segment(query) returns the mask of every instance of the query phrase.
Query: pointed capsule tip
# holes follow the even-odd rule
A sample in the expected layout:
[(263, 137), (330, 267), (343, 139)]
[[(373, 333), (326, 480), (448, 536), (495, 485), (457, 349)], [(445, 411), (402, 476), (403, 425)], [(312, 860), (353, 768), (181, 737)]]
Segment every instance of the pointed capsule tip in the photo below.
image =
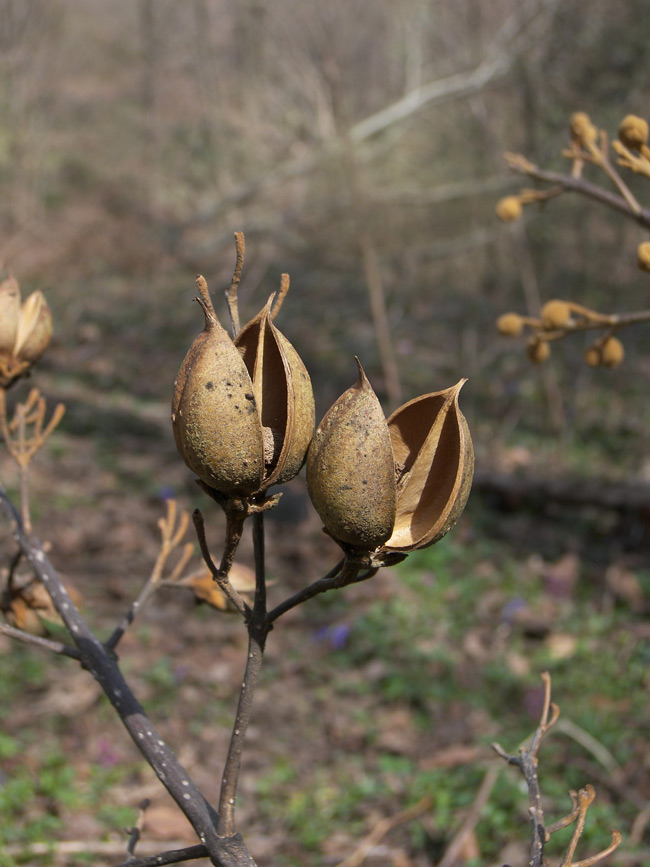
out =
[(371, 387), (361, 363), (358, 356), (354, 356), (354, 359), (357, 365), (359, 374), (357, 382), (355, 383), (355, 387), (360, 388), (364, 387), (366, 384)]

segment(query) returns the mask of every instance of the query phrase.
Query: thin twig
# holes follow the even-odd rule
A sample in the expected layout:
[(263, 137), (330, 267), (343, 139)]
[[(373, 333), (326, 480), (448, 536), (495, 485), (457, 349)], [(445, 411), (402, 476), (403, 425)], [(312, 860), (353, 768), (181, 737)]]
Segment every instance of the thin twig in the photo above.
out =
[(228, 573), (237, 547), (241, 538), (244, 520), (243, 516), (237, 516), (227, 512), (227, 531), (223, 558), (219, 569), (212, 559), (207, 542), (203, 517), (199, 509), (196, 509), (192, 515), (202, 556), (212, 575), (219, 587), (240, 613), (247, 619), (250, 615), (251, 609), (236, 590), (232, 586), (228, 577)]
[(335, 866), (338, 867), (359, 867), (366, 859), (371, 852), (390, 831), (396, 827), (416, 819), (430, 808), (432, 801), (431, 796), (427, 795), (414, 805), (392, 816), (381, 819), (356, 849), (346, 858)]
[(253, 514), (256, 585), (254, 605), (247, 619), (249, 637), (247, 658), (243, 680), (240, 690), (237, 709), (222, 778), (219, 805), (220, 817), (217, 832), (225, 837), (235, 835), (235, 814), (237, 790), (241, 766), (241, 761), (245, 738), (250, 720), (255, 689), (261, 669), (266, 639), (271, 626), (267, 619), (265, 573), (264, 531), (263, 512)]
[(139, 858), (128, 858), (118, 866), (120, 867), (164, 867), (162, 866), (206, 857), (208, 854), (206, 845), (194, 845), (189, 847), (163, 852), (149, 857)]
[(460, 853), (468, 837), (472, 832), (480, 819), (481, 814), (500, 775), (501, 765), (492, 764), (486, 772), (470, 810), (461, 827), (446, 849), (442, 858), (438, 863), (437, 867), (453, 867), (457, 862)]
[(5, 623), (0, 623), (0, 633), (28, 644), (33, 645), (60, 655), (64, 655), (77, 660), (82, 660), (82, 654), (76, 649), (62, 643), (29, 633)]
[(131, 860), (135, 860), (135, 849), (140, 839), (145, 819), (145, 813), (150, 804), (150, 799), (146, 798), (140, 803), (138, 817), (135, 826), (127, 831), (129, 834), (129, 840), (127, 844), (127, 861)]
[(636, 214), (625, 199), (597, 185), (584, 180), (584, 178), (541, 169), (520, 155), (516, 154), (506, 154), (505, 157), (509, 167), (512, 171), (523, 174), (541, 181), (559, 185), (566, 191), (575, 192), (604, 204), (630, 218), (645, 228), (650, 229), (650, 209), (643, 208)]
[(341, 559), (326, 575), (308, 585), (286, 599), (269, 612), (267, 616), (267, 622), (270, 624), (288, 611), (319, 594), (327, 591), (335, 587), (335, 580), (342, 568), (345, 560)]

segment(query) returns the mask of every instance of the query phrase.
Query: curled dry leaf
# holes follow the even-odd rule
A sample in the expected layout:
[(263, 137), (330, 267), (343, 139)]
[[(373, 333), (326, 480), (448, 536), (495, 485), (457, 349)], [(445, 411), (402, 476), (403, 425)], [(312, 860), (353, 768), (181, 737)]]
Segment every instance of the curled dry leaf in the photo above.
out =
[(327, 530), (344, 547), (375, 553), (377, 562), (391, 554), (403, 554), (437, 542), (454, 526), (466, 504), (473, 476), (474, 458), (470, 432), (457, 400), (465, 379), (448, 389), (419, 397), (399, 408), (386, 422), (378, 400), (359, 363), (359, 381), (335, 402), (317, 429), (307, 458), (307, 481), (311, 499)]
[(314, 402), (309, 376), (295, 349), (271, 322), (270, 311), (271, 301), (240, 333), (234, 343), (218, 321), (203, 279), (198, 279), (206, 325), (190, 347), (176, 380), (172, 408), (172, 421), (177, 447), (185, 462), (206, 485), (229, 496), (248, 496), (260, 493), (272, 485), (285, 482), (297, 474), (304, 460), (314, 424)]

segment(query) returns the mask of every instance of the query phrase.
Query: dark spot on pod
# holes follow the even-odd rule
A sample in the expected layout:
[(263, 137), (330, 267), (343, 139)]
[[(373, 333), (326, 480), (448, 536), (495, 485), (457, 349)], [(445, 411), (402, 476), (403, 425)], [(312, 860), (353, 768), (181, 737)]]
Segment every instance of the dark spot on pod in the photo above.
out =
[(206, 383), (205, 388), (208, 390), (212, 390), (214, 387), (214, 385), (212, 381), (210, 381)]
[(249, 392), (248, 392), (244, 394), (246, 400), (253, 400), (254, 398), (254, 394)]

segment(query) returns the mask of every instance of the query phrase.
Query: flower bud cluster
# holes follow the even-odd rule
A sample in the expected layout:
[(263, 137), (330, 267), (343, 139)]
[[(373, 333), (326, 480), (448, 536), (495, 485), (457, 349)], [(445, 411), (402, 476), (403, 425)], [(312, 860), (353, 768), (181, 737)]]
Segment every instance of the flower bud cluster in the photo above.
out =
[(177, 447), (186, 464), (217, 501), (263, 503), (269, 487), (290, 481), (307, 461), (307, 490), (328, 534), (354, 559), (377, 566), (392, 564), (412, 550), (436, 543), (455, 524), (467, 501), (473, 473), (474, 458), (468, 426), (457, 402), (464, 380), (446, 391), (430, 393), (407, 403), (386, 419), (376, 396), (359, 362), (359, 380), (330, 407), (314, 434), (314, 400), (309, 376), (295, 349), (273, 323), (273, 300), (232, 339), (218, 321), (203, 278), (197, 279), (206, 326), (192, 344), (176, 377), (172, 407), (172, 424)]
[(618, 367), (624, 359), (624, 348), (620, 340), (613, 332), (628, 322), (621, 321), (621, 317), (603, 315), (580, 305), (559, 299), (553, 299), (543, 305), (539, 318), (522, 316), (513, 312), (502, 314), (496, 321), (497, 330), (504, 336), (513, 337), (521, 336), (525, 328), (529, 328), (531, 332), (526, 349), (528, 357), (533, 363), (540, 364), (547, 361), (551, 354), (551, 341), (559, 339), (572, 332), (590, 329), (606, 329), (606, 333), (600, 337), (584, 353), (583, 360), (590, 366)]
[(0, 281), (0, 388), (7, 388), (21, 376), (25, 375), (31, 366), (40, 359), (50, 342), (52, 334), (52, 316), (46, 300), (41, 291), (35, 291), (21, 304), (21, 294), (18, 282), (12, 275)]

